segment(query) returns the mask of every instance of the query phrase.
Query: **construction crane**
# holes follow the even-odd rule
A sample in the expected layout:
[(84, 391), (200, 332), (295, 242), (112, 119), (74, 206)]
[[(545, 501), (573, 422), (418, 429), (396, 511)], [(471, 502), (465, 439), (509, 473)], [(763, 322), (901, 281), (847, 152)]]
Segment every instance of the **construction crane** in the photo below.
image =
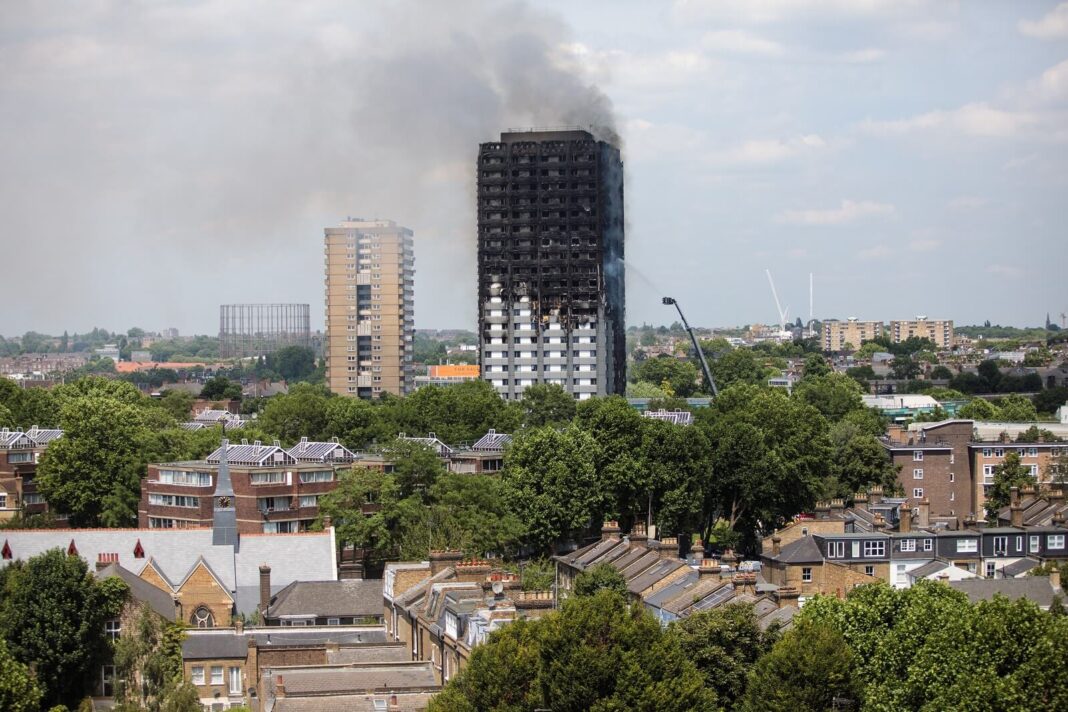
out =
[(693, 330), (688, 323), (678, 303), (674, 298), (668, 297), (663, 297), (661, 302), (665, 305), (675, 305), (685, 329), (689, 335), (693, 346), (699, 358), (705, 380), (710, 386), (713, 397), (718, 397), (718, 391), (706, 359)]
[(777, 310), (779, 317), (780, 331), (777, 337), (780, 340), (792, 338), (792, 332), (788, 332), (786, 326), (786, 321), (789, 309), (788, 305), (784, 311), (779, 300), (770, 269), (766, 269), (766, 274), (771, 287)]

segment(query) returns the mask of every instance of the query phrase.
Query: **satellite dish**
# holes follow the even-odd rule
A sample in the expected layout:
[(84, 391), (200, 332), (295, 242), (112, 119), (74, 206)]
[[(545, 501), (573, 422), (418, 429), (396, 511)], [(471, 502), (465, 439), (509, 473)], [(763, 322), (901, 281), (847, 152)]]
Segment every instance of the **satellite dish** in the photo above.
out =
[(499, 581), (492, 582), (492, 590), (495, 595), (500, 595), (503, 590), (503, 583)]

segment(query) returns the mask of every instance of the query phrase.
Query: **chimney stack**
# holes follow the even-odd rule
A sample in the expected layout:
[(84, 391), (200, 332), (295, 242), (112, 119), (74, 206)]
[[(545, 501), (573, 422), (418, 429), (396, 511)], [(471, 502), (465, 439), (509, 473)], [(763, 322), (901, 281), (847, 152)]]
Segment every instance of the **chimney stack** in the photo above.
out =
[(930, 525), (930, 503), (928, 499), (924, 498), (919, 502), (918, 507), (917, 528), (924, 529), (928, 528)]
[(261, 615), (266, 617), (270, 603), (271, 595), (271, 567), (263, 563), (259, 568), (259, 587), (260, 609)]
[(1013, 527), (1023, 527), (1023, 508), (1020, 502), (1019, 491), (1019, 487), (1014, 486), (1010, 488), (1010, 522)]
[(660, 559), (674, 559), (679, 557), (679, 545), (677, 537), (665, 537), (660, 540), (658, 550), (658, 555)]
[(781, 552), (781, 537), (778, 532), (778, 530), (775, 530), (772, 536), (772, 552), (773, 556), (779, 556)]
[(867, 493), (863, 492), (859, 492), (854, 494), (854, 506), (858, 509), (867, 511), (868, 501), (868, 497)]
[(1059, 567), (1057, 562), (1055, 562), (1049, 577), (1051, 587), (1053, 588), (1055, 593), (1060, 593), (1062, 587)]
[(840, 518), (844, 513), (844, 500), (841, 498), (835, 498), (830, 501), (830, 513), (833, 517)]
[(458, 551), (431, 551), (429, 555), (430, 569), (431, 577), (450, 567), (460, 563), (463, 559), (463, 553)]
[(900, 533), (911, 533), (912, 513), (911, 509), (904, 506), (899, 508), (899, 524), (898, 529)]
[(695, 538), (691, 547), (690, 553), (693, 564), (699, 566), (704, 558), (704, 547), (701, 538)]
[(719, 573), (720, 569), (718, 561), (715, 559), (706, 559), (701, 560), (698, 570), (699, 578), (704, 579)]
[(869, 498), (872, 505), (878, 504), (882, 501), (883, 495), (883, 487), (880, 485), (873, 485), (869, 491)]
[(605, 521), (601, 530), (601, 537), (602, 541), (612, 540), (610, 539), (619, 540), (620, 538), (620, 528), (617, 521)]
[(641, 544), (647, 541), (648, 537), (645, 523), (641, 521), (636, 521), (629, 536), (631, 543)]

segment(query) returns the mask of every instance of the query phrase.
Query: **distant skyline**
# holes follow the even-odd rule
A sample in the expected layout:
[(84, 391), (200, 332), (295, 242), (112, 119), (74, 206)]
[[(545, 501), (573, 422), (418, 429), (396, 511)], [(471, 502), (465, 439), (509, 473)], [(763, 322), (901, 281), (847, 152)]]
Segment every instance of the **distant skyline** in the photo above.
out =
[(778, 320), (764, 270), (770, 268), (789, 318), (808, 318), (808, 273), (815, 273), (815, 317), (895, 320), (917, 316), (1033, 327), (1068, 310), (1068, 200), (1068, 2), (962, 3), (933, 0), (679, 0), (675, 2), (385, 2), (209, 0), (141, 3), (96, 0), (64, 5), (0, 4), (0, 228), (2, 333), (178, 328), (183, 334), (217, 332), (220, 303), (310, 302), (313, 330), (323, 326), (323, 229), (351, 216), (391, 218), (415, 231), (417, 328), (476, 328), (474, 166), (479, 144), (512, 127), (613, 122), (623, 142), (627, 205), (627, 322), (665, 324), (675, 319), (659, 297), (675, 296), (694, 325), (726, 326)]

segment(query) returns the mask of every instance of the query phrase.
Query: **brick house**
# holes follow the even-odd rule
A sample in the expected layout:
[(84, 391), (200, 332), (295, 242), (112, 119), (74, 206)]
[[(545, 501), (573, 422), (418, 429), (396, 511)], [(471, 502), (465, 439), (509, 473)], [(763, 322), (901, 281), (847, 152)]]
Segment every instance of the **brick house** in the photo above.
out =
[(48, 511), (48, 505), (38, 492), (34, 479), (40, 458), (52, 441), (62, 436), (63, 431), (56, 429), (41, 429), (36, 426), (27, 431), (0, 429), (0, 520), (9, 519), (18, 514), (27, 515), (40, 514)]

